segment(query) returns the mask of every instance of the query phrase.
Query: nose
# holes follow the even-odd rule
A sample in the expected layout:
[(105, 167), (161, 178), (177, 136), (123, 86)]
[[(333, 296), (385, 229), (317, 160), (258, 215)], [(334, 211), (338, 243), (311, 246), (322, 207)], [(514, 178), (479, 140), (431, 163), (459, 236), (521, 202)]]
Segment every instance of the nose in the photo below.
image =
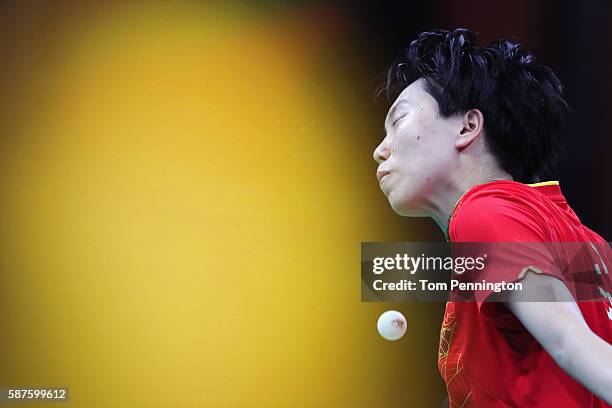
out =
[(385, 137), (382, 142), (378, 145), (374, 151), (373, 155), (373, 159), (379, 164), (388, 159), (389, 157), (390, 151), (388, 147), (388, 137)]

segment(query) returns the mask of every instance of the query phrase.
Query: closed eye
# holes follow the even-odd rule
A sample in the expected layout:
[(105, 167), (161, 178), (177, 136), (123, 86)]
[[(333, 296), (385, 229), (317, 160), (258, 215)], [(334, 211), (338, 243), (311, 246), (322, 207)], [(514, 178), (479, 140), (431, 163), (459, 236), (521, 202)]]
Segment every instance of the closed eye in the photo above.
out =
[(405, 118), (406, 115), (402, 116), (393, 121), (392, 124), (394, 127), (401, 119)]

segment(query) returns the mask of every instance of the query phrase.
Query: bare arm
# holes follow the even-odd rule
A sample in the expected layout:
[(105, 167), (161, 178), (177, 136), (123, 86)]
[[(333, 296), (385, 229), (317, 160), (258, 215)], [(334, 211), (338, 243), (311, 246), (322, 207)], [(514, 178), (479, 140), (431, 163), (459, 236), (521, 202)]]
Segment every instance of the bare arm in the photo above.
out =
[[(597, 396), (612, 405), (612, 346), (592, 332), (585, 321), (576, 302), (561, 301), (539, 302), (530, 302), (520, 301), (520, 295), (510, 294), (509, 301), (504, 304), (516, 316), (530, 333), (552, 357), (563, 370)], [(568, 299), (572, 297), (566, 286), (559, 280), (550, 276), (535, 274), (529, 271), (523, 281), (524, 291), (537, 290), (545, 286), (551, 289), (548, 293), (554, 293), (560, 295), (559, 299)]]

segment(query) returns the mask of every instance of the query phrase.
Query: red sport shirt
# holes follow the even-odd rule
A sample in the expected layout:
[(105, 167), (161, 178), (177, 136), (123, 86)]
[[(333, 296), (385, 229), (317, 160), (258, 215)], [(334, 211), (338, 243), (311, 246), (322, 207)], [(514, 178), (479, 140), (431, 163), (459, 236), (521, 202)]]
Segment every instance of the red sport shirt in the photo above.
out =
[[(441, 331), (438, 363), (440, 372), (447, 386), (450, 407), (531, 407), (597, 408), (610, 407), (565, 373), (522, 325), (519, 320), (500, 303), (480, 302), (447, 302)], [(509, 181), (494, 181), (471, 188), (458, 202), (450, 219), (448, 235), (451, 242), (590, 242), (605, 243), (604, 239), (583, 225), (564, 198), (557, 182), (547, 182), (530, 185)], [(606, 341), (612, 343), (612, 303), (608, 301), (577, 302), (579, 307), (591, 330)], [(505, 277), (505, 281), (517, 281), (519, 276)], [(602, 274), (603, 279), (611, 279), (607, 269)]]

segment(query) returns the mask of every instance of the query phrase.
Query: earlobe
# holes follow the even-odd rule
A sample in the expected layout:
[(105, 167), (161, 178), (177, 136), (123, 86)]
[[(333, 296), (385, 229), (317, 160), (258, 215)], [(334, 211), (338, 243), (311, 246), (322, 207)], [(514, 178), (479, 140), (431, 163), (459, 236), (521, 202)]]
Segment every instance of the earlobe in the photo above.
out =
[(456, 140), (456, 146), (458, 149), (462, 149), (468, 146), (482, 133), (484, 126), (484, 118), (481, 111), (477, 109), (472, 109), (464, 113), (462, 120), (461, 127)]

